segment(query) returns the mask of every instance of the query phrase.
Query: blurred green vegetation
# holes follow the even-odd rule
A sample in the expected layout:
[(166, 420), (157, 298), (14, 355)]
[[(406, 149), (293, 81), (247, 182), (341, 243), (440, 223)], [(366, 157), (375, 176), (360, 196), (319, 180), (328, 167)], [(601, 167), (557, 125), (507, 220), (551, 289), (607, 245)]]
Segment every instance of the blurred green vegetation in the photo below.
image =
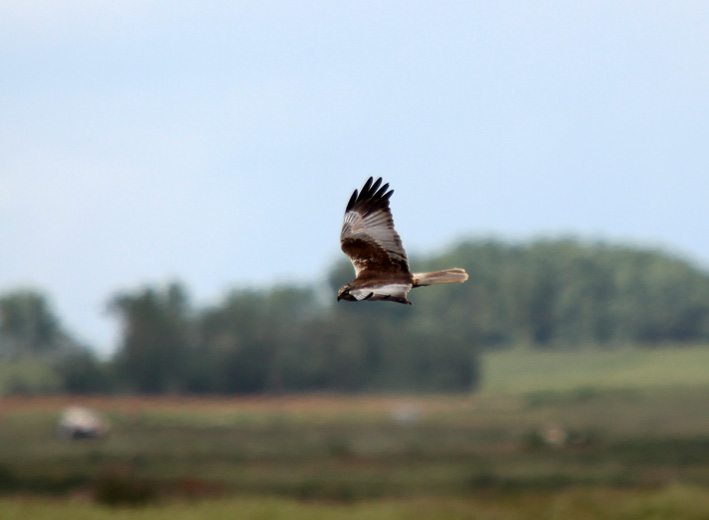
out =
[(691, 501), (709, 486), (709, 418), (705, 412), (709, 385), (660, 390), (651, 388), (626, 390), (604, 388), (497, 395), (414, 397), (281, 397), (240, 399), (92, 398), (85, 402), (109, 419), (113, 429), (107, 438), (69, 441), (54, 436), (54, 423), (68, 400), (24, 397), (6, 400), (0, 408), (3, 418), (0, 433), (0, 497), (29, 496), (71, 499), (92, 512), (101, 507), (140, 507), (153, 512), (177, 500), (187, 510), (197, 510), (204, 501), (221, 508), (235, 496), (250, 504), (264, 504), (267, 498), (283, 508), (330, 504), (367, 509), (386, 502), (408, 511), (413, 500), (432, 504), (495, 503), (519, 514), (536, 500), (552, 502), (569, 497), (615, 496), (639, 506), (639, 498), (667, 513), (693, 510), (691, 503), (680, 501), (661, 505), (650, 498), (682, 489), (676, 496)]
[(30, 357), (0, 361), (0, 396), (12, 394), (16, 395), (45, 393), (49, 394), (56, 393), (64, 389), (62, 380), (56, 369), (41, 359)]
[[(709, 509), (705, 491), (709, 486), (709, 380), (685, 375), (705, 359), (706, 347), (673, 350), (590, 350), (574, 353), (520, 349), (488, 352), (481, 357), (485, 384), (476, 394), (363, 396), (317, 395), (224, 398), (146, 397), (6, 397), (0, 401), (0, 506), (4, 518), (161, 518), (170, 514), (176, 519), (234, 515), (249, 518), (553, 518), (559, 514), (573, 518), (705, 518)], [(96, 410), (112, 424), (110, 436), (100, 439), (68, 440), (57, 437), (55, 427), (62, 408), (80, 403)], [(650, 374), (663, 373), (659, 387)], [(670, 358), (674, 367), (663, 371)]]
[[(334, 303), (335, 289), (353, 276), (349, 262), (337, 263), (322, 284), (231, 291), (211, 306), (195, 308), (183, 284), (152, 285), (111, 295), (108, 307), (121, 325), (122, 335), (114, 357), (102, 361), (64, 329), (47, 298), (38, 290), (19, 290), (0, 297), (0, 396), (0, 474), (0, 508), (3, 518), (219, 518), (223, 517), (288, 518), (706, 518), (709, 514), (709, 416), (705, 413), (709, 395), (709, 276), (686, 261), (659, 251), (569, 240), (514, 244), (489, 241), (464, 242), (435, 258), (411, 260), (417, 271), (457, 266), (471, 273), (467, 284), (415, 290), (412, 306)], [(65, 405), (88, 403), (108, 419), (112, 431), (107, 438), (71, 441), (56, 436), (56, 421)], [(119, 394), (125, 397), (39, 397), (66, 392), (76, 394)], [(238, 398), (186, 397), (212, 394), (251, 395)], [(129, 397), (128, 393), (170, 397)]]
[(190, 520), (207, 519), (218, 520), (235, 518), (269, 520), (527, 520), (567, 518), (589, 520), (703, 520), (709, 516), (709, 496), (703, 489), (675, 486), (664, 490), (637, 490), (575, 489), (562, 492), (501, 497), (497, 495), (483, 495), (467, 498), (424, 498), (409, 500), (386, 499), (343, 505), (338, 503), (303, 501), (281, 498), (234, 498), (185, 503), (181, 502), (150, 506), (140, 509), (110, 509), (94, 504), (78, 501), (69, 502), (58, 508), (56, 501), (19, 499), (0, 500), (5, 520), (85, 520)]
[(484, 376), (480, 391), (486, 394), (498, 394), (517, 395), (538, 392), (573, 392), (578, 393), (612, 390), (638, 390), (701, 386), (709, 384), (709, 347), (705, 345), (695, 345), (682, 348), (662, 348), (650, 349), (633, 346), (618, 347), (611, 350), (588, 348), (582, 350), (541, 352), (522, 348), (500, 351), (483, 356)]
[[(120, 324), (122, 333), (113, 358), (99, 361), (88, 347), (79, 343), (63, 327), (45, 297), (37, 290), (20, 290), (0, 297), (0, 393), (26, 393), (238, 394), (312, 392), (466, 392), (480, 387), (480, 356), (487, 352), (522, 348), (563, 353), (578, 351), (580, 364), (587, 349), (621, 350), (619, 367), (618, 377), (629, 377), (630, 363), (640, 370), (641, 354), (622, 347), (650, 350), (668, 347), (667, 362), (656, 374), (642, 374), (662, 380), (665, 371), (672, 371), (672, 357), (675, 350), (709, 342), (709, 275), (689, 262), (662, 251), (596, 242), (566, 239), (533, 241), (519, 244), (491, 240), (463, 241), (436, 257), (411, 259), (417, 272), (454, 266), (466, 268), (471, 277), (465, 284), (418, 289), (411, 294), (413, 306), (366, 302), (357, 304), (333, 302), (336, 288), (353, 277), (352, 267), (345, 259), (333, 266), (328, 278), (308, 285), (283, 285), (258, 290), (234, 289), (211, 306), (194, 307), (186, 287), (177, 282), (117, 292), (108, 299), (108, 309)], [(701, 377), (696, 365), (686, 377)]]

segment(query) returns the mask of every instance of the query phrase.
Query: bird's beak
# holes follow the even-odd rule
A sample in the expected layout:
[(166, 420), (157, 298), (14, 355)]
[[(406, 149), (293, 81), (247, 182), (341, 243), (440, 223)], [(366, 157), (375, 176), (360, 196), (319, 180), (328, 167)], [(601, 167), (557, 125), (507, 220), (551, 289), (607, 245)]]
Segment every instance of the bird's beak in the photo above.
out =
[(341, 299), (338, 295), (337, 300), (338, 303)]

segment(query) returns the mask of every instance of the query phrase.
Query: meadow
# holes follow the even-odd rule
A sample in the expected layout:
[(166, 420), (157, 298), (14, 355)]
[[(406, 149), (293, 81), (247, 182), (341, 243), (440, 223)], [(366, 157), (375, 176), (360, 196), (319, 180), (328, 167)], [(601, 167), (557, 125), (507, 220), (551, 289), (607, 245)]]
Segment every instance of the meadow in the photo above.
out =
[[(137, 398), (6, 397), (0, 400), (0, 509), (3, 518), (123, 518), (180, 519), (197, 518), (501, 518), (709, 518), (709, 377), (701, 370), (709, 365), (709, 348), (645, 350), (625, 349), (567, 354), (512, 351), (486, 356), (483, 387), (473, 395), (397, 396), (340, 396), (324, 395), (235, 398)], [(99, 411), (112, 423), (108, 438), (71, 441), (55, 437), (55, 422), (60, 411), (69, 404), (83, 404)]]

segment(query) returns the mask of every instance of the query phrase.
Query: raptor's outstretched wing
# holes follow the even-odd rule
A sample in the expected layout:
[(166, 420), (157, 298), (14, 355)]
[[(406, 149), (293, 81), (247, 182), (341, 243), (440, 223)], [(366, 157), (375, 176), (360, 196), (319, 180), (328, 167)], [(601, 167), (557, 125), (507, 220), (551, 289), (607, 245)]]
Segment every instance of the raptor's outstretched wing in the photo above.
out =
[(383, 179), (379, 178), (375, 182), (371, 176), (358, 194), (356, 189), (347, 204), (340, 240), (342, 249), (354, 266), (357, 278), (381, 276), (410, 273), (408, 260), (400, 238), (394, 227), (394, 223), (389, 206), (389, 199), (393, 193), (388, 184), (381, 185)]

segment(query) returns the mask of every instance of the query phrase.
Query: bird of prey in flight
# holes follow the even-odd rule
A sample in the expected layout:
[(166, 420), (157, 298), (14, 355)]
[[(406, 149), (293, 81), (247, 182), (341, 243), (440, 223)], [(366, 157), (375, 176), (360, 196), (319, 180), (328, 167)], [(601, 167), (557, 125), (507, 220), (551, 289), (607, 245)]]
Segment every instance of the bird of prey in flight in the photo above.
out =
[(342, 287), (338, 292), (337, 300), (357, 301), (372, 300), (390, 301), (410, 305), (407, 294), (413, 288), (435, 284), (462, 283), (469, 278), (466, 271), (460, 268), (453, 268), (440, 271), (421, 273), (414, 273), (410, 271), (408, 259), (400, 238), (394, 227), (394, 223), (389, 206), (389, 200), (393, 193), (388, 184), (382, 185), (382, 179), (373, 180), (371, 176), (360, 191), (355, 190), (347, 205), (340, 240), (342, 249), (354, 266), (356, 278)]

